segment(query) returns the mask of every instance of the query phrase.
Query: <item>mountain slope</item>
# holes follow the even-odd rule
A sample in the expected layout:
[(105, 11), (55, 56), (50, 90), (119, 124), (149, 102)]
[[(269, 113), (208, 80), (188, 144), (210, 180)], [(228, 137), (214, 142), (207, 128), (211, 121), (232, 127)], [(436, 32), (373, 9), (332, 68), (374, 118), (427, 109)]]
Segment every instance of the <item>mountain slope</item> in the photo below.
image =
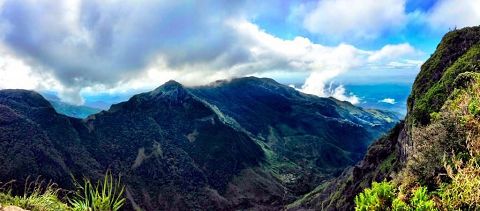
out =
[[(438, 198), (436, 205), (439, 209), (465, 209), (463, 201), (449, 198), (448, 193), (455, 187), (460, 187), (455, 194), (461, 196), (465, 200), (475, 199), (470, 195), (464, 195), (468, 190), (472, 193), (478, 193), (480, 187), (464, 186), (480, 179), (480, 174), (460, 174), (464, 172), (479, 172), (473, 167), (469, 166), (469, 162), (478, 158), (478, 133), (478, 91), (480, 64), (480, 27), (470, 27), (464, 29), (452, 31), (445, 35), (432, 57), (426, 61), (415, 81), (408, 103), (408, 113), (405, 121), (397, 125), (389, 134), (373, 144), (369, 149), (367, 155), (355, 166), (346, 170), (341, 176), (318, 188), (289, 206), (293, 210), (303, 208), (308, 208), (334, 210), (344, 210), (353, 209), (355, 196), (370, 185), (374, 181), (380, 182), (384, 180), (392, 181), (396, 186), (400, 186), (400, 194), (410, 196), (417, 186), (425, 186), (430, 190), (438, 190), (432, 195)], [(455, 181), (466, 175), (469, 179), (463, 182), (463, 187)], [(468, 204), (470, 208), (480, 208), (480, 204)], [(456, 205), (452, 205), (452, 201), (460, 202)], [(409, 200), (405, 196), (403, 200)]]
[[(110, 110), (93, 116), (86, 121), (89, 129), (94, 131), (95, 139), (103, 141), (92, 146), (95, 155), (100, 155), (96, 159), (105, 166), (118, 162), (119, 168), (128, 169), (127, 180), (132, 190), (132, 195), (145, 195), (136, 203), (150, 205), (149, 209), (158, 209), (162, 207), (209, 208), (208, 200), (214, 200), (212, 194), (223, 194), (229, 181), (243, 169), (258, 165), (264, 158), (263, 151), (253, 140), (243, 133), (239, 132), (225, 124), (213, 110), (190, 94), (178, 83), (171, 81), (151, 92), (136, 95), (126, 102), (113, 105)], [(155, 205), (156, 201), (150, 201), (149, 197), (153, 199), (161, 197), (163, 205)], [(199, 194), (207, 199), (201, 200), (187, 198), (194, 197)], [(111, 155), (108, 158), (101, 156), (105, 154)], [(190, 200), (185, 203), (181, 200)], [(178, 195), (172, 197), (171, 193)]]
[(189, 91), (210, 104), (215, 105), (224, 114), (234, 119), (239, 126), (253, 136), (258, 138), (270, 153), (269, 160), (281, 180), (296, 192), (300, 193), (310, 190), (330, 175), (359, 160), (370, 143), (382, 133), (392, 127), (397, 120), (394, 114), (371, 110), (364, 110), (354, 106), (347, 102), (343, 102), (330, 98), (322, 98), (304, 94), (290, 87), (280, 84), (270, 79), (250, 77), (218, 82), (205, 86), (190, 88)]
[(2, 181), (9, 181), (9, 179), (16, 179), (20, 181), (29, 176), (43, 175), (63, 185), (67, 185), (70, 174), (84, 174), (87, 176), (95, 178), (95, 169), (99, 166), (92, 158), (91, 160), (90, 155), (82, 145), (76, 131), (75, 127), (83, 125), (80, 120), (67, 117), (56, 113), (51, 104), (40, 95), (31, 91), (17, 90), (0, 90), (0, 131), (0, 141), (2, 153), (1, 163), (2, 169), (0, 173)]
[(77, 177), (86, 176), (96, 180), (108, 169), (122, 176), (127, 188), (130, 209), (137, 206), (147, 210), (205, 210), (260, 209), (275, 210), (294, 200), (297, 194), (307, 191), (342, 168), (358, 160), (369, 142), (392, 125), (395, 119), (387, 113), (360, 109), (348, 103), (306, 95), (268, 79), (244, 78), (205, 87), (186, 88), (172, 80), (152, 91), (136, 95), (127, 101), (114, 105), (108, 110), (90, 116), (86, 119), (73, 118), (57, 113), (50, 103), (37, 93), (23, 90), (0, 90), (0, 149), (4, 155), (0, 160), (0, 182), (15, 179), (21, 184), (27, 177), (40, 175), (47, 180), (55, 181), (65, 188), (71, 188), (70, 175)]

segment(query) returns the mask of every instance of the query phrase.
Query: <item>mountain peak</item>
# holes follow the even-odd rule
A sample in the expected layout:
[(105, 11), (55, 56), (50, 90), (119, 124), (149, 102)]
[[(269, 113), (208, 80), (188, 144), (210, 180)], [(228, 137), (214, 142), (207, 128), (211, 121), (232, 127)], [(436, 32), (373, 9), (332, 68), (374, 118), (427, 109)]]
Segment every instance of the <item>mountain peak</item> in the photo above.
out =
[(173, 80), (170, 80), (166, 82), (165, 83), (149, 93), (151, 96), (155, 96), (161, 93), (163, 95), (170, 95), (174, 93), (182, 93), (186, 92), (186, 91), (183, 86), (183, 85), (178, 82)]
[(175, 89), (183, 88), (183, 85), (178, 82), (174, 80), (170, 80), (166, 82), (160, 86), (155, 89), (154, 91), (163, 91)]
[(170, 80), (166, 82), (161, 86), (181, 86), (183, 85), (178, 82), (174, 80)]

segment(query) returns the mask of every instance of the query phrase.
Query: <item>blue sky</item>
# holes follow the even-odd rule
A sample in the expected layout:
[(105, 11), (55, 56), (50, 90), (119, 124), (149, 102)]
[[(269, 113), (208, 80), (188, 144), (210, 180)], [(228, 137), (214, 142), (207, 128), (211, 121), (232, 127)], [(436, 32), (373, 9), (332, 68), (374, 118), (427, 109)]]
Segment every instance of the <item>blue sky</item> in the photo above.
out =
[(217, 0), (186, 1), (84, 0), (56, 1), (50, 0), (0, 0), (0, 88), (20, 88), (56, 92), (63, 101), (79, 104), (99, 96), (122, 96), (155, 88), (168, 80), (173, 79), (190, 86), (205, 84), (215, 80), (246, 76), (270, 77), (287, 84), (295, 84), (298, 89), (304, 92), (324, 97), (331, 96), (354, 103), (362, 102), (361, 93), (354, 93), (344, 87), (365, 84), (411, 84), (421, 65), (434, 50), (443, 35), (451, 29), (480, 24), (480, 0), (381, 0), (325, 0), (259, 1), (241, 0), (237, 1)]
[[(372, 50), (380, 48), (386, 44), (407, 42), (420, 49), (426, 52), (432, 52), (445, 31), (445, 26), (440, 30), (425, 30), (425, 24), (419, 24), (422, 20), (411, 18), (415, 20), (410, 21), (400, 29), (379, 35), (374, 39), (352, 39), (343, 36), (338, 38), (334, 37), (332, 38), (312, 33), (296, 20), (293, 14), (296, 9), (301, 5), (309, 5), (307, 7), (314, 8), (319, 1), (315, 0), (307, 1), (295, 1), (280, 1), (273, 7), (278, 8), (259, 14), (251, 21), (261, 28), (274, 35), (286, 39), (292, 39), (297, 36), (307, 37), (314, 42), (329, 45), (337, 45), (343, 42), (347, 42), (352, 44), (359, 48)], [(425, 14), (432, 10), (438, 2), (437, 0), (409, 0), (407, 1), (391, 1), (398, 3), (404, 2), (404, 11), (406, 14), (421, 13)], [(271, 3), (266, 3), (265, 8), (272, 8)], [(344, 8), (348, 11), (356, 8)], [(450, 18), (455, 19), (455, 17)]]

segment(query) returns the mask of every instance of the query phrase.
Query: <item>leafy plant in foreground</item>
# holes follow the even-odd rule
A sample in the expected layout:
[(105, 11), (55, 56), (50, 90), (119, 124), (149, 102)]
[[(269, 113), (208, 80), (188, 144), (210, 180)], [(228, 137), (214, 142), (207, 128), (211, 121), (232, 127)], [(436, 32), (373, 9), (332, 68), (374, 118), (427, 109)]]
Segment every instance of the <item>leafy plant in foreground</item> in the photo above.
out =
[(388, 182), (380, 182), (382, 183), (373, 182), (371, 188), (367, 188), (361, 193), (355, 197), (355, 203), (356, 205), (355, 210), (359, 211), (378, 210), (382, 210), (386, 207), (390, 207), (395, 196), (395, 190), (392, 184)]
[(116, 211), (120, 209), (125, 203), (125, 199), (124, 194), (125, 187), (121, 183), (120, 177), (115, 179), (112, 174), (109, 170), (104, 177), (103, 180), (99, 181), (95, 184), (90, 181), (90, 179), (84, 178), (82, 184), (74, 180), (77, 190), (73, 198), (69, 200), (72, 206), (74, 211), (85, 211), (89, 210), (94, 211)]
[(402, 211), (424, 211), (437, 210), (434, 201), (430, 199), (430, 195), (425, 187), (420, 187), (414, 190), (411, 198), (408, 203), (402, 199), (402, 197), (398, 196), (398, 192), (396, 188), (389, 182), (384, 181), (380, 183), (373, 182), (371, 188), (367, 188), (361, 193), (355, 197), (355, 210), (360, 211), (372, 211), (370, 210), (379, 211), (387, 210)]

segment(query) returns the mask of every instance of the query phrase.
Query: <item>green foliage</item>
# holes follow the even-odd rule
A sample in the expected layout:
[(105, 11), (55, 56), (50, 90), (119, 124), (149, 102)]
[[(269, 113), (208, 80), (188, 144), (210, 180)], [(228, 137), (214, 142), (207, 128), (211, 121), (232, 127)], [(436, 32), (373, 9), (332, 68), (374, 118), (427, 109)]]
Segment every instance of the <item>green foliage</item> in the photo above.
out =
[(25, 184), (25, 188), (23, 196), (15, 196), (11, 194), (11, 188), (2, 188), (2, 192), (0, 194), (0, 205), (5, 206), (15, 206), (34, 211), (50, 211), (69, 210), (69, 207), (59, 199), (59, 192), (62, 190), (52, 183), (46, 184), (38, 179), (34, 181), (29, 183), (28, 180)]
[(431, 113), (430, 114), (430, 119), (431, 121), (435, 121), (439, 119), (440, 119), (440, 113), (438, 112), (433, 112)]
[(381, 172), (388, 172), (390, 171), (397, 160), (397, 153), (392, 153), (381, 163), (379, 168)]
[(473, 98), (468, 105), (468, 110), (471, 115), (478, 116), (480, 113), (480, 104), (478, 100), (479, 99)]
[(480, 53), (480, 45), (472, 46), (469, 51), (462, 56), (454, 63), (446, 69), (441, 78), (438, 82), (434, 83), (431, 88), (427, 90), (427, 92), (416, 100), (414, 107), (413, 114), (417, 121), (422, 122), (420, 123), (424, 124), (428, 122), (422, 117), (433, 112), (438, 112), (448, 97), (452, 92), (454, 87), (454, 82), (458, 75), (465, 72), (470, 71), (480, 71), (478, 67), (479, 63), (480, 63), (477, 59), (477, 57)]
[(424, 187), (420, 187), (413, 192), (413, 196), (410, 201), (411, 206), (415, 208), (416, 211), (424, 211), (435, 210), (435, 202), (434, 204), (433, 200), (430, 200), (430, 196), (428, 193), (426, 188)]
[(355, 210), (359, 211), (378, 210), (382, 210), (386, 207), (390, 207), (395, 196), (395, 190), (392, 184), (386, 181), (379, 183), (373, 182), (371, 188), (367, 188), (361, 193), (355, 197)]
[(450, 210), (476, 210), (480, 209), (480, 168), (477, 163), (472, 159), (464, 166), (462, 166), (462, 162), (458, 161), (454, 163), (456, 171), (454, 172), (453, 170), (449, 172), (449, 176), (451, 176), (452, 181), (448, 184), (446, 184), (438, 191), (441, 198), (442, 202), (444, 208)]
[(402, 199), (397, 198), (393, 200), (392, 205), (392, 210), (395, 211), (407, 211), (411, 210), (408, 204), (401, 200)]
[(480, 39), (478, 35), (480, 31), (480, 27), (472, 27), (460, 30), (452, 31), (445, 35), (435, 52), (425, 63), (422, 67), (420, 72), (415, 81), (409, 101), (408, 107), (411, 109), (411, 116), (409, 118), (422, 125), (428, 124), (430, 119), (429, 114), (439, 111), (445, 101), (453, 90), (453, 83), (457, 75), (467, 71), (480, 72), (480, 61), (476, 58), (480, 53)]
[[(480, 210), (480, 170), (477, 159), (480, 155), (480, 35), (480, 27), (472, 27), (451, 32), (446, 35), (431, 58), (424, 63), (422, 69), (417, 77), (408, 101), (409, 114), (407, 115), (405, 127), (406, 136), (398, 139), (405, 152), (406, 165), (396, 165), (401, 170), (387, 176), (394, 176), (395, 184), (400, 186), (399, 191), (394, 188), (393, 193), (398, 193), (391, 202), (391, 206), (385, 206), (385, 201), (381, 201), (371, 189), (366, 189), (354, 199), (358, 210)], [(380, 163), (380, 169), (386, 169), (388, 163)], [(465, 166), (465, 162), (477, 163)], [(427, 190), (436, 190), (431, 193)], [(386, 177), (373, 177), (377, 179)]]
[(384, 181), (380, 183), (373, 182), (371, 188), (367, 188), (361, 193), (355, 197), (355, 210), (360, 211), (383, 210), (406, 211), (426, 211), (437, 210), (434, 201), (430, 199), (432, 197), (428, 193), (426, 187), (420, 187), (416, 189), (413, 193), (411, 198), (409, 204), (402, 200), (398, 193), (397, 189), (394, 187), (392, 183)]
[[(0, 188), (0, 205), (5, 206), (15, 206), (34, 211), (115, 211), (120, 209), (125, 203), (124, 190), (124, 186), (121, 185), (120, 178), (114, 179), (111, 173), (108, 171), (102, 181), (98, 181), (96, 184), (92, 183), (89, 179), (85, 178), (83, 184), (74, 181), (77, 187), (77, 190), (71, 199), (67, 198), (61, 199), (60, 197), (62, 190), (52, 183), (46, 184), (42, 181), (37, 180), (28, 184), (28, 180), (25, 185), (24, 195), (20, 196), (16, 196), (12, 194), (11, 188)], [(68, 201), (70, 203), (65, 203), (64, 201)]]
[[(412, 139), (415, 150), (411, 152), (404, 170), (405, 174), (403, 178), (404, 180), (409, 179), (414, 182), (431, 187), (438, 187), (438, 175), (446, 173), (444, 161), (452, 156), (454, 152), (462, 152), (467, 150), (465, 139), (466, 134), (465, 134), (463, 126), (459, 123), (459, 119), (455, 116), (449, 113), (439, 113), (438, 118), (428, 126), (422, 127), (416, 127), (412, 129)], [(403, 184), (408, 186), (410, 184)]]
[(125, 201), (125, 197), (123, 196), (125, 188), (121, 183), (120, 178), (114, 179), (111, 173), (108, 171), (104, 177), (103, 181), (99, 181), (95, 184), (85, 177), (83, 180), (83, 184), (81, 184), (75, 180), (75, 184), (77, 187), (77, 191), (74, 196), (70, 201), (74, 211), (86, 211), (90, 210), (95, 211), (115, 211), (120, 209), (124, 205)]

